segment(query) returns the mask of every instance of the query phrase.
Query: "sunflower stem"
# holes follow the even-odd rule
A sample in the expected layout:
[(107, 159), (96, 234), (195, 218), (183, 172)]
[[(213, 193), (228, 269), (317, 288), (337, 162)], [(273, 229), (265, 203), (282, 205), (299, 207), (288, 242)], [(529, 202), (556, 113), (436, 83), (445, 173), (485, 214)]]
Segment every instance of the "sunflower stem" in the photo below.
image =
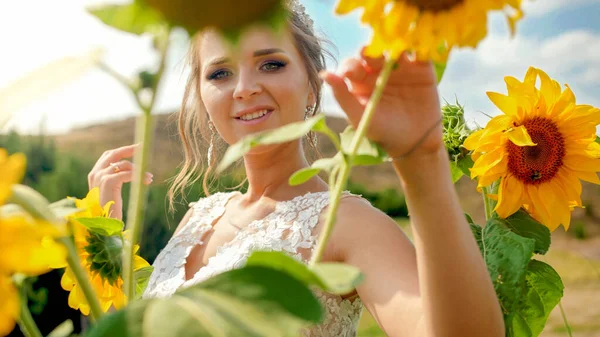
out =
[(326, 246), (334, 227), (335, 219), (341, 198), (342, 191), (345, 187), (349, 174), (351, 170), (354, 157), (361, 142), (365, 136), (369, 125), (375, 112), (375, 109), (380, 100), (388, 80), (396, 62), (394, 58), (387, 58), (384, 66), (377, 79), (374, 90), (367, 104), (363, 115), (360, 121), (354, 137), (352, 140), (349, 151), (346, 154), (345, 159), (341, 166), (340, 170), (337, 174), (335, 186), (330, 194), (330, 200), (326, 218), (326, 222), (318, 240), (318, 244), (310, 262), (310, 266), (313, 266), (320, 261), (325, 251)]
[(571, 328), (567, 320), (562, 304), (562, 300), (560, 301), (559, 302), (559, 306), (564, 323), (568, 333), (569, 337), (572, 337), (572, 333)]
[(490, 219), (492, 215), (493, 210), (492, 207), (492, 200), (488, 197), (489, 191), (488, 187), (482, 187), (482, 193), (484, 205), (486, 221)]
[(59, 240), (66, 246), (68, 253), (67, 258), (67, 262), (73, 273), (77, 281), (77, 285), (83, 293), (86, 300), (90, 307), (90, 314), (93, 320), (98, 320), (103, 314), (100, 303), (95, 291), (93, 289), (87, 274), (82, 267), (81, 262), (72, 238), (68, 237), (64, 237)]
[(20, 308), (21, 306), (19, 321), (18, 319), (18, 324), (21, 330), (26, 337), (42, 337), (42, 335), (34, 320), (28, 307), (28, 297), (25, 288), (21, 286), (20, 293)]
[(144, 212), (147, 196), (147, 187), (143, 182), (146, 170), (149, 160), (149, 156), (153, 131), (153, 119), (152, 112), (157, 96), (159, 87), (166, 65), (166, 59), (169, 46), (170, 29), (165, 32), (165, 43), (161, 46), (159, 67), (156, 75), (156, 79), (151, 88), (152, 96), (148, 106), (139, 105), (143, 113), (137, 121), (136, 143), (141, 143), (141, 149), (137, 151), (134, 156), (134, 176), (131, 186), (131, 197), (129, 201), (126, 228), (131, 231), (131, 243), (127, 245), (123, 255), (123, 288), (126, 303), (135, 297), (134, 274), (134, 263), (135, 248), (143, 231), (143, 220)]

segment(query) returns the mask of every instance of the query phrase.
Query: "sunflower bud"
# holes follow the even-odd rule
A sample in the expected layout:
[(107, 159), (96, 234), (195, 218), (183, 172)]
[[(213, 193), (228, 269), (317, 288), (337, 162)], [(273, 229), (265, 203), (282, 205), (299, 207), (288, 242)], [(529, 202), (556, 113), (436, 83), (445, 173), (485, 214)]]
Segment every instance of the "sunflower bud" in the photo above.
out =
[(466, 156), (469, 151), (462, 146), (465, 140), (472, 132), (467, 126), (464, 117), (464, 108), (457, 101), (455, 105), (447, 103), (442, 107), (443, 120), (443, 138), (444, 144), (448, 152), (450, 159), (455, 163)]

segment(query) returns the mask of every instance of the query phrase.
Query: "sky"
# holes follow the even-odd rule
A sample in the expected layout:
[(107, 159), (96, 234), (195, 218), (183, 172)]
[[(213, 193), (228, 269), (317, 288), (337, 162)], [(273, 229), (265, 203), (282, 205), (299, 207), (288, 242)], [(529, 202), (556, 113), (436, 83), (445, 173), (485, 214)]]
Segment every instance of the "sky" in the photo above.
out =
[[(503, 16), (498, 13), (490, 15), (487, 38), (482, 41), (477, 49), (460, 49), (452, 52), (445, 75), (439, 87), (441, 98), (453, 103), (457, 99), (465, 107), (467, 120), (472, 124), (484, 125), (489, 115), (498, 115), (498, 111), (486, 96), (486, 91), (506, 92), (503, 76), (523, 78), (529, 65), (541, 68), (560, 83), (571, 85), (579, 104), (589, 104), (600, 107), (600, 20), (600, 0), (524, 0), (525, 18), (519, 23), (517, 35), (511, 39)], [(0, 90), (27, 73), (50, 62), (67, 56), (78, 55), (99, 47), (104, 50), (103, 61), (122, 75), (131, 76), (143, 69), (155, 69), (157, 60), (149, 38), (120, 32), (105, 25), (85, 11), (87, 6), (109, 2), (101, 0), (21, 0), (0, 2)], [(15, 113), (8, 127), (23, 133), (38, 133), (42, 127), (46, 133), (62, 133), (74, 128), (101, 122), (126, 118), (139, 114), (130, 93), (111, 77), (97, 69), (92, 69), (74, 81), (35, 101)], [(370, 29), (359, 24), (360, 11), (343, 17), (333, 15), (335, 0), (302, 0), (314, 21), (317, 31), (334, 43), (337, 62), (357, 54), (360, 47), (370, 40)], [(185, 34), (175, 34), (168, 59), (166, 78), (158, 98), (156, 112), (176, 111), (182, 98), (187, 72), (184, 61), (187, 44)], [(323, 111), (335, 115), (344, 115), (327, 88), (324, 93)], [(336, 62), (329, 61), (328, 68), (336, 69)]]

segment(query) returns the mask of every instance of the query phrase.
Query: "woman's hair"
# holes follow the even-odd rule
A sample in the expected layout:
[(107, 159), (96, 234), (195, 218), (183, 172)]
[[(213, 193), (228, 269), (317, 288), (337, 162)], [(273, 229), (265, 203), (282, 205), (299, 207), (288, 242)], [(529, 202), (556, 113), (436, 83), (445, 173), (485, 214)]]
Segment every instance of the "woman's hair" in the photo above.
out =
[[(200, 79), (201, 75), (199, 53), (199, 46), (202, 34), (198, 34), (191, 42), (187, 57), (187, 63), (192, 68), (186, 84), (181, 108), (177, 115), (179, 135), (182, 141), (185, 157), (184, 162), (180, 165), (181, 169), (171, 180), (173, 181), (168, 191), (169, 207), (170, 211), (174, 212), (174, 200), (179, 193), (185, 202), (186, 187), (196, 182), (202, 177), (202, 186), (205, 194), (209, 196), (209, 175), (219, 161), (214, 158), (226, 144), (215, 134), (213, 154), (211, 161), (206, 164), (206, 170), (204, 170), (203, 160), (206, 156), (208, 145), (212, 132), (209, 128), (207, 114), (201, 101), (200, 88)], [(321, 70), (325, 69), (325, 56), (333, 58), (332, 54), (324, 48), (324, 44), (331, 45), (328, 41), (315, 35), (312, 27), (307, 26), (296, 12), (288, 9), (287, 25), (293, 38), (295, 46), (301, 56), (307, 72), (310, 85), (315, 94), (316, 102), (314, 113), (318, 111), (320, 106), (322, 82), (318, 75)], [(321, 153), (312, 142), (308, 142), (319, 157)]]

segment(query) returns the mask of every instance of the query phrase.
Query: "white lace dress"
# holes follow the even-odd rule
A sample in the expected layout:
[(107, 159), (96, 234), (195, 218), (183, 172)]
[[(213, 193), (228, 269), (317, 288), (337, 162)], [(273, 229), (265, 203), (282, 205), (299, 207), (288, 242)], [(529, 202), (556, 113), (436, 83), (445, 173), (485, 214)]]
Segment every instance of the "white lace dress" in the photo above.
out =
[[(227, 201), (238, 192), (218, 193), (202, 199), (192, 205), (193, 212), (189, 220), (177, 234), (173, 236), (157, 257), (153, 265), (155, 269), (151, 276), (143, 297), (169, 297), (178, 289), (198, 283), (220, 273), (242, 267), (254, 250), (282, 251), (307, 264), (316, 245), (318, 234), (314, 229), (318, 222), (320, 213), (329, 203), (329, 192), (310, 193), (296, 197), (288, 201), (278, 202), (274, 211), (262, 219), (253, 222), (238, 232), (233, 240), (218, 248), (216, 255), (208, 260), (207, 264), (195, 273), (191, 279), (185, 280), (185, 264), (188, 256), (194, 246), (203, 244), (204, 236), (209, 232), (214, 221), (224, 213)], [(304, 337), (354, 337), (357, 333), (357, 327), (363, 308), (360, 298), (344, 299), (339, 296), (316, 290), (315, 294), (325, 307), (325, 319), (322, 324), (305, 329), (302, 333)]]

